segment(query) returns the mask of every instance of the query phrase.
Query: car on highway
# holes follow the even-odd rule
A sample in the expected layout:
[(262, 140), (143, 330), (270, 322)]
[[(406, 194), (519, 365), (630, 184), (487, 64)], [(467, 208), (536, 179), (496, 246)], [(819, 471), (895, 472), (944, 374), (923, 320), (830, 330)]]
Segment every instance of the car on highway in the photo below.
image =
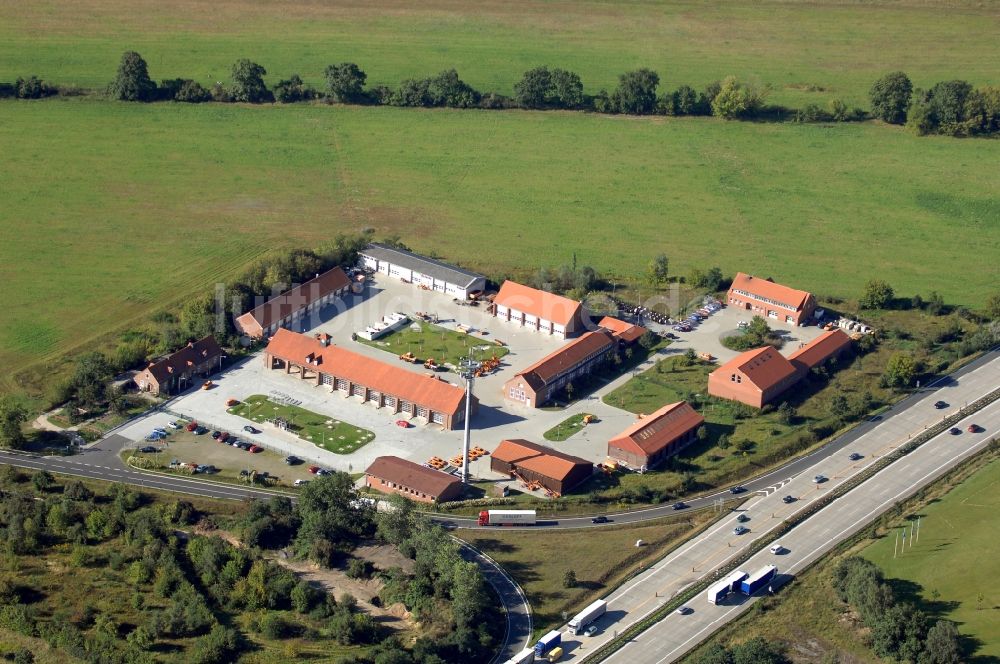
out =
[(293, 455), (288, 455), (283, 461), (288, 465), (295, 465), (303, 463), (301, 459)]
[(973, 423), (974, 424), (970, 424), (967, 428), (968, 433), (978, 433), (983, 431), (984, 429), (978, 425)]
[(960, 429), (956, 427), (952, 427), (948, 432), (952, 435), (957, 435), (961, 434), (961, 429)]
[(685, 509), (689, 506), (686, 503), (682, 502), (677, 502), (672, 505), (672, 510), (678, 510)]
[(782, 500), (785, 504), (789, 504), (794, 502), (797, 500), (794, 496), (788, 495), (787, 495), (782, 498)]
[(745, 514), (740, 513), (736, 518), (737, 523), (743, 523), (749, 521), (750, 517)]
[(172, 429), (176, 430), (180, 430), (182, 428), (180, 424), (175, 421), (171, 421), (173, 422), (169, 422), (167, 426)]
[(849, 457), (850, 461), (855, 461), (859, 460), (863, 458), (863, 455), (860, 454), (856, 452), (853, 452)]
[(675, 613), (679, 615), (687, 615), (693, 613), (693, 609), (687, 606), (681, 606), (675, 610)]
[(592, 624), (584, 630), (584, 634), (589, 637), (595, 636), (599, 631), (597, 626)]
[(741, 535), (746, 533), (749, 532), (749, 529), (741, 525), (736, 527), (733, 530), (733, 534), (736, 535)]
[(827, 477), (821, 474), (814, 476), (813, 481), (815, 483), (820, 484), (825, 482), (829, 479)]
[(737, 485), (739, 486), (730, 487), (730, 493), (733, 494), (738, 494), (742, 493), (746, 491), (745, 487)]
[(153, 446), (145, 446), (137, 450), (141, 453), (154, 453), (158, 451), (158, 448), (157, 448)]
[(256, 434), (260, 433), (260, 431), (249, 425), (247, 425), (243, 427), (243, 431), (252, 434)]
[(940, 400), (934, 403), (934, 407), (937, 409), (943, 409), (948, 407), (948, 404), (945, 402)]
[(779, 544), (775, 544), (769, 548), (770, 553), (776, 555), (781, 554), (784, 550), (783, 545)]
[(601, 515), (603, 516), (598, 516), (591, 519), (593, 524), (601, 524), (608, 523), (609, 519), (605, 516)]

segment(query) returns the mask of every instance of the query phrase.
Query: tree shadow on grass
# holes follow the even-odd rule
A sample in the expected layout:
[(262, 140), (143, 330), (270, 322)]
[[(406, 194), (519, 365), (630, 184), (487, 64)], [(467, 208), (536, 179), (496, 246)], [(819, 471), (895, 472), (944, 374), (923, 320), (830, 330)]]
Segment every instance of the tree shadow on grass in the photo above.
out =
[(515, 551), (516, 547), (509, 543), (496, 539), (489, 538), (485, 539), (480, 539), (474, 543), (475, 547), (486, 553), (509, 553)]

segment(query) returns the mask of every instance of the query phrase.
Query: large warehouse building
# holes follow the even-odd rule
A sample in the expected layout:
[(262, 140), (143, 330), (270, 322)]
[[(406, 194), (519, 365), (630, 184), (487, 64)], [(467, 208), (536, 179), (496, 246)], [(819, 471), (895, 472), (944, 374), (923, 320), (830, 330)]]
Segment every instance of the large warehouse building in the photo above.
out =
[(195, 342), (189, 343), (183, 348), (163, 359), (151, 363), (134, 377), (134, 381), (140, 391), (156, 395), (163, 394), (167, 395), (176, 393), (190, 386), (195, 377), (206, 377), (220, 369), (223, 352), (213, 336), (209, 335)]
[(590, 477), (593, 472), (593, 463), (587, 460), (563, 453), (557, 450), (520, 439), (505, 440), (492, 452), (490, 464), (492, 471), (521, 479), (529, 484), (535, 482), (557, 495), (563, 495)]
[(532, 330), (565, 338), (572, 336), (583, 328), (583, 310), (580, 302), (508, 280), (504, 282), (493, 300), (493, 313), (498, 318)]
[(620, 434), (608, 442), (607, 456), (632, 468), (652, 468), (668, 457), (678, 453), (697, 439), (697, 429), (704, 424), (704, 418), (693, 409), (687, 402), (682, 401), (666, 405), (649, 415), (642, 417)]
[(460, 480), (454, 476), (395, 456), (380, 456), (366, 470), (365, 485), (383, 493), (397, 493), (415, 501), (428, 503), (435, 502), (446, 502), (460, 497), (463, 491), (463, 486)]
[(776, 283), (769, 279), (759, 278), (742, 273), (737, 273), (728, 292), (728, 302), (730, 306), (750, 311), (763, 317), (778, 320), (784, 323), (794, 325), (802, 325), (810, 321), (816, 308), (816, 301), (812, 294)]
[(377, 243), (373, 243), (359, 253), (359, 259), (364, 267), (429, 289), (466, 300), (470, 294), (483, 291), (486, 286), (486, 276), (404, 250)]
[(507, 400), (534, 408), (540, 407), (550, 400), (558, 391), (577, 378), (589, 374), (606, 361), (617, 346), (617, 341), (609, 331), (602, 330), (593, 332), (588, 332), (518, 373), (504, 384), (504, 396)]
[(284, 327), (293, 327), (295, 322), (325, 306), (347, 293), (351, 283), (349, 278), (340, 267), (336, 267), (271, 299), (235, 319), (235, 326), (239, 332), (253, 339), (269, 338), (277, 329)]
[[(363, 402), (370, 402), (392, 414), (400, 414), (451, 429), (459, 427), (464, 419), (465, 389), (454, 385), (427, 374), (416, 373), (400, 367), (384, 363), (329, 343), (329, 337), (324, 335), (308, 336), (279, 328), (264, 351), (264, 363), (270, 369), (284, 369), (286, 373), (299, 375), (300, 379), (312, 381), (346, 397), (357, 397)], [(472, 412), (477, 411), (478, 401), (473, 395), (471, 404)]]

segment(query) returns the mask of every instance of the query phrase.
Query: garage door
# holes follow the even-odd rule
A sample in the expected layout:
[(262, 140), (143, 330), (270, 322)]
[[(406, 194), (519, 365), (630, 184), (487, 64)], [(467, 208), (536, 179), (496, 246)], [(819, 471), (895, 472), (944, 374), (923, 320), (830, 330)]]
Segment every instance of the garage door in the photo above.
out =
[(426, 418), (428, 417), (428, 410), (427, 408), (418, 406), (416, 411), (416, 415), (419, 417)]
[(396, 400), (394, 397), (386, 395), (385, 398), (384, 402), (387, 407), (394, 408), (396, 404)]
[(407, 413), (411, 413), (412, 405), (410, 402), (404, 400), (400, 400), (400, 410)]
[(438, 424), (444, 424), (445, 420), (444, 414), (436, 412), (432, 412), (431, 422)]
[(352, 395), (361, 397), (365, 397), (365, 390), (364, 386), (358, 385), (354, 385), (352, 388)]
[(377, 403), (379, 402), (380, 396), (381, 396), (379, 392), (375, 391), (370, 391), (369, 394), (369, 400), (373, 401)]
[(336, 388), (341, 391), (348, 391), (348, 382), (343, 379), (336, 379)]
[(321, 374), (321, 383), (324, 385), (333, 385), (333, 377), (327, 374)]

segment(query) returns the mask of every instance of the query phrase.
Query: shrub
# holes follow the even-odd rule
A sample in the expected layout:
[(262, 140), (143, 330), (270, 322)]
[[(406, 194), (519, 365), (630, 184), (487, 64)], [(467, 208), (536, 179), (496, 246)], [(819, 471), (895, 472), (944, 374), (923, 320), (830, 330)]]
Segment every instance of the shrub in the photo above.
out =
[(905, 73), (898, 71), (887, 74), (874, 82), (869, 92), (869, 97), (872, 107), (873, 116), (886, 122), (894, 124), (903, 124), (907, 118), (907, 108), (909, 107), (913, 89), (912, 83)]
[(357, 558), (352, 558), (349, 562), (347, 567), (346, 574), (349, 578), (358, 579), (367, 579), (371, 578), (374, 572), (374, 565), (369, 561)]
[(19, 77), (15, 83), (15, 93), (18, 99), (37, 99), (48, 96), (54, 95), (58, 92), (54, 87), (49, 85), (36, 76), (31, 76), (26, 79)]

